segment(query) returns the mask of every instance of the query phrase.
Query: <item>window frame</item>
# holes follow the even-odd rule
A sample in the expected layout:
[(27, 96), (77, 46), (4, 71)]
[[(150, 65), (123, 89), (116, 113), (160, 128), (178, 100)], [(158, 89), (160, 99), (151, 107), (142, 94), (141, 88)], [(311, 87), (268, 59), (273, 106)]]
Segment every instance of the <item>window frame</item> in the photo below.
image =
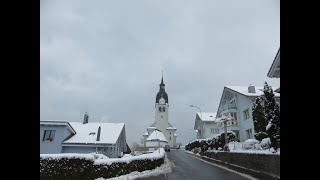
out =
[(247, 109), (243, 111), (244, 119), (245, 120), (249, 119), (250, 117), (249, 108), (247, 108)]
[(43, 138), (42, 141), (45, 142), (50, 142), (54, 141), (55, 134), (56, 130), (44, 130)]

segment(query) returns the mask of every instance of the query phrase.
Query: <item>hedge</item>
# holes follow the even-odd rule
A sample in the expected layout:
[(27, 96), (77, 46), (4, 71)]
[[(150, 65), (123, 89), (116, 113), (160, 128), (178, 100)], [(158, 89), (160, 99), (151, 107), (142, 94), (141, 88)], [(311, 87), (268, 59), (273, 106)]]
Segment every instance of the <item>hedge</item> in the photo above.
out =
[(157, 159), (150, 159), (134, 160), (128, 163), (124, 162), (117, 162), (110, 164), (94, 164), (95, 161), (90, 159), (70, 158), (53, 159), (53, 158), (40, 158), (40, 179), (44, 180), (59, 179), (88, 179), (93, 180), (101, 177), (104, 178), (108, 178), (115, 177), (131, 173), (132, 172), (137, 171), (141, 172), (147, 170), (151, 170), (162, 165), (164, 162), (164, 157)]

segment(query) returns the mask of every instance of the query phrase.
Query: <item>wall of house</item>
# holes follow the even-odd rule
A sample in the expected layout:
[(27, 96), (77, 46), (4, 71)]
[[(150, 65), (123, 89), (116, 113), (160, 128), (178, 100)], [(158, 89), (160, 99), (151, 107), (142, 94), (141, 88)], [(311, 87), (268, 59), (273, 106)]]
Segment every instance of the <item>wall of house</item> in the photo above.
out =
[(62, 151), (62, 153), (89, 153), (96, 152), (96, 147), (91, 147), (75, 146), (63, 146)]
[(203, 137), (201, 138), (209, 138), (214, 137), (212, 136), (215, 134), (211, 133), (211, 128), (215, 129), (219, 129), (219, 134), (220, 132), (220, 126), (213, 122), (203, 122), (203, 128), (202, 133), (203, 131)]
[[(240, 141), (243, 142), (248, 139), (247, 132), (245, 132), (249, 129), (251, 129), (252, 134), (252, 138), (254, 138), (254, 126), (252, 116), (252, 108), (255, 97), (247, 97), (243, 95), (239, 94), (237, 94), (237, 116), (239, 124), (239, 129)], [(244, 111), (247, 109), (249, 109), (249, 118), (245, 120), (244, 117)]]
[[(67, 128), (65, 125), (45, 125), (41, 124), (40, 127), (40, 154), (47, 154), (56, 153), (60, 153), (62, 152), (62, 148), (61, 144), (65, 138), (72, 134), (71, 133)], [(55, 130), (55, 133), (53, 141), (49, 142), (45, 142), (43, 141), (44, 131), (46, 130)]]

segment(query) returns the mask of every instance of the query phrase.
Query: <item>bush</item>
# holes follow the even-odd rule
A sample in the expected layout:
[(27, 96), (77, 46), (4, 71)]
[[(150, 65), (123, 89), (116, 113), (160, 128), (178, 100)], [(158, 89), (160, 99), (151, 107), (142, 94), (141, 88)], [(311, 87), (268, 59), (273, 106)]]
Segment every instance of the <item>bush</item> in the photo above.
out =
[(262, 141), (260, 143), (261, 148), (264, 149), (269, 149), (271, 144), (270, 139), (271, 138), (266, 138), (262, 139)]
[(141, 172), (147, 170), (151, 170), (162, 165), (164, 162), (164, 157), (157, 159), (153, 160), (149, 159), (138, 160), (134, 160), (129, 163), (124, 162), (120, 162), (109, 164), (103, 164), (95, 165), (94, 160), (90, 160), (75, 158), (64, 158), (58, 159), (46, 158), (44, 159), (40, 157), (40, 179), (46, 180), (49, 179), (86, 179), (90, 180), (100, 178), (100, 177), (104, 178), (108, 178), (115, 177), (131, 173), (132, 172), (137, 171)]
[[(201, 152), (206, 152), (204, 151), (214, 149), (218, 150), (219, 148), (223, 148), (225, 144), (224, 132), (207, 139), (202, 139), (191, 142), (185, 146), (187, 151), (188, 150), (191, 151), (196, 148), (200, 148), (201, 150)], [(229, 142), (238, 140), (236, 138), (236, 137), (235, 133), (231, 131), (228, 131), (227, 135), (228, 139)]]
[(258, 140), (254, 139), (249, 139), (245, 141), (243, 145), (243, 149), (249, 150), (250, 149), (261, 149), (261, 147), (259, 145), (260, 142)]

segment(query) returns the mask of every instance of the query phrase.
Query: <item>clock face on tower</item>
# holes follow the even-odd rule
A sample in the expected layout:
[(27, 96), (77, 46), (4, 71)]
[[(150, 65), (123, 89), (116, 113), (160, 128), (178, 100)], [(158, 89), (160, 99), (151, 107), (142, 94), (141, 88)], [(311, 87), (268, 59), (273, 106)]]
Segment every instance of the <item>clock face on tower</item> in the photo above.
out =
[(164, 98), (160, 98), (159, 100), (159, 104), (165, 104), (165, 99)]

